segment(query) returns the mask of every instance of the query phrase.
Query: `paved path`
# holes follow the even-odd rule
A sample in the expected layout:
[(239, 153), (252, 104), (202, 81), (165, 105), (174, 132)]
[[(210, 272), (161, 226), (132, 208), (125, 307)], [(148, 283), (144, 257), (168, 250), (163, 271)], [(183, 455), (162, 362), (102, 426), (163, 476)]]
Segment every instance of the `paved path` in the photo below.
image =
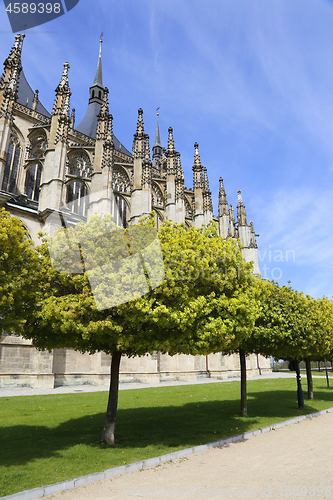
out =
[[(109, 385), (92, 386), (94, 385), (72, 385), (70, 386), (64, 386), (52, 389), (35, 389), (28, 387), (12, 387), (0, 388), (0, 397), (24, 396), (69, 393), (86, 392), (109, 391)], [(230, 378), (225, 380), (221, 380), (213, 378), (204, 378), (199, 380), (190, 382), (176, 381), (161, 382), (156, 384), (136, 383), (133, 382), (129, 383), (120, 383), (119, 390), (137, 389), (153, 387), (160, 387), (186, 385), (201, 384), (236, 381), (240, 381), (240, 378)], [(249, 377), (249, 380), (272, 378), (294, 378), (296, 374), (292, 373), (274, 372), (275, 373), (270, 373), (260, 376)]]
[(333, 414), (331, 413), (294, 424), (218, 448), (210, 449), (170, 463), (120, 476), (45, 497), (49, 500), (85, 500), (160, 499), (195, 500), (241, 498), (250, 498), (278, 500), (285, 499), (332, 499), (333, 495)]

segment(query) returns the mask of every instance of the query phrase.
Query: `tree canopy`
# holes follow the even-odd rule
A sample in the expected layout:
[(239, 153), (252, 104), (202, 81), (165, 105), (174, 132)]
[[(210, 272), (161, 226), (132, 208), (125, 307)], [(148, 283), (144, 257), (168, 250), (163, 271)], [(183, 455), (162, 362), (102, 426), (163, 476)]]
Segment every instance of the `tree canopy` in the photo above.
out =
[[(110, 396), (102, 440), (114, 444), (114, 436), (120, 356), (124, 354), (130, 356), (147, 354), (156, 350), (169, 353), (204, 354), (232, 349), (248, 336), (253, 326), (258, 308), (252, 289), (253, 282), (252, 265), (244, 262), (237, 240), (221, 240), (214, 224), (198, 229), (167, 223), (160, 229), (157, 240), (152, 218), (148, 219), (137, 227), (133, 226), (128, 229), (116, 228), (109, 216), (93, 216), (87, 224), (79, 224), (74, 228), (58, 231), (50, 244), (42, 247), (40, 273), (41, 290), (37, 307), (26, 328), (26, 336), (32, 339), (35, 346), (44, 349), (65, 347), (91, 353), (103, 351), (112, 355)], [(133, 298), (136, 289), (138, 295)], [(52, 266), (48, 249), (52, 258)]]
[(0, 211), (0, 332), (5, 331), (8, 333), (22, 333), (27, 318), (32, 312), (34, 308), (36, 299), (35, 294), (37, 289), (36, 276), (38, 272), (38, 255), (31, 240), (24, 226), (17, 217), (12, 217), (3, 207)]

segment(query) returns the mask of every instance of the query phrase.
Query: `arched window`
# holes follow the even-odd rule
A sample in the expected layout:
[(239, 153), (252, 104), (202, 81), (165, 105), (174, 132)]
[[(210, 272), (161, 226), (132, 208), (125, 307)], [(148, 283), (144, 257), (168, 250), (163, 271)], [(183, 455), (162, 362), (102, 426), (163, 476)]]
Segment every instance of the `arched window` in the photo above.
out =
[(117, 226), (121, 226), (125, 228), (127, 227), (127, 207), (126, 203), (123, 198), (116, 196), (114, 196), (114, 204), (113, 215), (114, 221)]
[(86, 218), (87, 214), (87, 210), (89, 201), (88, 191), (86, 185), (82, 182), (78, 181), (74, 181), (67, 185), (67, 194), (66, 198), (67, 208), (70, 212), (75, 213)]
[(153, 183), (152, 188), (152, 206), (155, 206), (164, 207), (164, 203), (163, 194), (158, 184)]
[(112, 177), (112, 187), (114, 191), (116, 191), (124, 193), (130, 193), (130, 184), (129, 180), (127, 176), (124, 172), (119, 170), (117, 168), (113, 170)]
[(38, 201), (39, 197), (40, 184), (41, 178), (42, 168), (41, 164), (38, 163), (33, 165), (28, 169), (26, 173), (25, 190), (26, 195), (29, 200)]
[(95, 92), (96, 91), (92, 90), (92, 98), (96, 97), (95, 96)]
[(44, 156), (47, 144), (46, 143), (46, 137), (42, 136), (39, 136), (33, 143), (29, 157), (32, 158), (37, 158), (35, 159), (43, 158)]
[(21, 152), (20, 144), (17, 137), (16, 133), (12, 132), (9, 145), (6, 164), (5, 166), (3, 180), (1, 189), (10, 193), (15, 193), (16, 183), (19, 163)]
[(156, 227), (158, 230), (161, 226), (163, 222), (163, 219), (161, 215), (158, 211), (155, 211), (155, 221)]
[(98, 96), (100, 100), (101, 98), (101, 91), (99, 91)]
[(91, 166), (90, 161), (88, 156), (85, 152), (81, 151), (74, 154), (71, 154), (68, 158), (69, 162), (68, 175), (71, 176), (82, 177), (89, 178), (91, 173)]
[(190, 218), (192, 218), (193, 214), (193, 210), (191, 205), (188, 199), (185, 196), (185, 217)]

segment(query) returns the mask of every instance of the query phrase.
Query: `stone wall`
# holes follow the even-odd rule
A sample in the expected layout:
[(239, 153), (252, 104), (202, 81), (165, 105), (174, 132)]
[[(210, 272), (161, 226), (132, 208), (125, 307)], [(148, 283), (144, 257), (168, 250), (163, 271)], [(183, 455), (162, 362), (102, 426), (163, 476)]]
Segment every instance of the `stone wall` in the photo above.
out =
[[(19, 386), (25, 386), (37, 388), (50, 388), (68, 385), (79, 385), (83, 384), (102, 385), (109, 383), (111, 356), (99, 352), (93, 355), (79, 353), (71, 349), (56, 349), (50, 353), (38, 351), (30, 342), (15, 336), (2, 336), (0, 343), (0, 387)], [(180, 354), (173, 356), (156, 352), (152, 355), (130, 358), (123, 356), (120, 367), (120, 382), (133, 382), (156, 383), (169, 380), (194, 381), (211, 376), (220, 379), (234, 378), (240, 375), (239, 357), (237, 355), (227, 356), (218, 353), (207, 356), (200, 355), (194, 356)], [(248, 376), (259, 374), (258, 361), (262, 372), (271, 371), (269, 360), (261, 356), (251, 355), (247, 357), (247, 366)]]

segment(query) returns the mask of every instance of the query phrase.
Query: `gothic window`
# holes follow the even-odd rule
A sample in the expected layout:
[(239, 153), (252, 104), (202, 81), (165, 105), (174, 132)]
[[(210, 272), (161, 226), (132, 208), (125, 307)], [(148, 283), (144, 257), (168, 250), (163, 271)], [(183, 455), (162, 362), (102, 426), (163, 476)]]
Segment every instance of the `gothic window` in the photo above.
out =
[(130, 193), (130, 186), (129, 181), (126, 175), (119, 171), (119, 170), (115, 169), (114, 171), (113, 169), (112, 180), (112, 187), (114, 191), (116, 191), (124, 193)]
[(15, 132), (12, 132), (9, 145), (6, 164), (5, 166), (3, 180), (1, 189), (11, 193), (15, 193), (16, 183), (21, 150), (19, 141)]
[(29, 168), (26, 173), (25, 190), (28, 200), (32, 200), (37, 202), (39, 198), (39, 194), (40, 184), (41, 178), (42, 168), (41, 164), (37, 163)]
[(156, 211), (155, 212), (155, 221), (156, 227), (158, 230), (161, 226), (163, 222), (163, 219), (161, 215)]
[(117, 226), (123, 226), (125, 229), (127, 226), (127, 207), (126, 203), (124, 199), (118, 196), (114, 196), (114, 205), (113, 212), (114, 222), (115, 222)]
[(37, 142), (34, 143), (32, 149), (31, 147), (31, 152), (30, 157), (38, 159), (43, 157), (45, 153), (46, 147), (46, 141), (44, 137), (39, 137), (41, 138), (38, 138)]
[(86, 185), (82, 182), (78, 181), (74, 181), (67, 185), (67, 194), (66, 199), (67, 207), (70, 212), (86, 217), (89, 200), (89, 197)]
[(101, 91), (99, 91), (98, 96), (100, 100), (101, 98)]
[(190, 203), (186, 197), (185, 198), (185, 216), (189, 218), (192, 218), (193, 212), (192, 207)]
[(80, 153), (73, 154), (69, 157), (69, 161), (68, 174), (71, 176), (89, 178), (91, 171), (91, 166), (90, 161), (88, 155), (82, 152), (78, 152)]
[(152, 204), (153, 206), (157, 206), (164, 207), (164, 201), (162, 192), (158, 186), (154, 184), (153, 183), (152, 190)]

